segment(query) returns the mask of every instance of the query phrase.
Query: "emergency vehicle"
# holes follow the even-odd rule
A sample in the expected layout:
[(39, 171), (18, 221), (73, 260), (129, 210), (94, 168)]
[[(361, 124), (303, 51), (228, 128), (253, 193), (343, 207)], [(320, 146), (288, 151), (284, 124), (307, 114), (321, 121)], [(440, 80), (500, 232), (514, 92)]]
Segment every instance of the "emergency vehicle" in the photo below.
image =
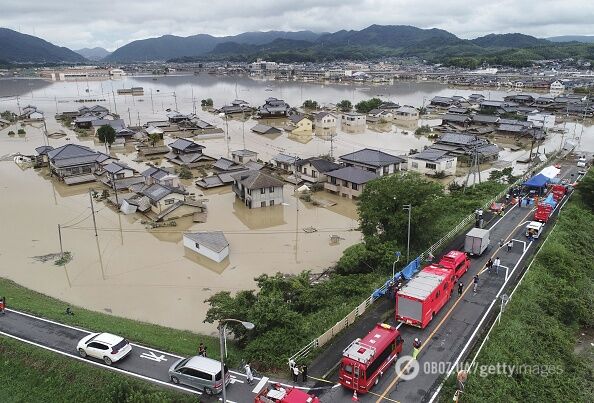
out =
[(438, 266), (444, 267), (448, 269), (452, 270), (457, 279), (461, 278), (463, 274), (467, 272), (470, 266), (470, 260), (465, 252), (454, 250), (444, 255), (439, 262)]
[(356, 391), (358, 393), (367, 393), (373, 385), (378, 383), (380, 377), (388, 371), (389, 367), (395, 360), (398, 354), (402, 352), (403, 341), (398, 330), (390, 325), (379, 323), (362, 339), (359, 338), (353, 341), (347, 348), (343, 350), (343, 356), (339, 370), (339, 381), (345, 388)]
[(557, 202), (561, 200), (564, 197), (567, 190), (565, 185), (560, 184), (556, 184), (552, 186), (551, 191), (553, 195), (554, 200)]
[(299, 389), (287, 386), (286, 387), (278, 383), (269, 386), (261, 390), (255, 398), (255, 403), (319, 403), (321, 402), (319, 398), (313, 395), (311, 395)]
[(456, 276), (453, 269), (442, 267), (438, 265), (431, 265), (424, 268), (403, 287), (398, 292), (396, 296), (395, 320), (417, 327), (425, 328), (434, 317), (447, 302), (453, 293), (457, 280)]

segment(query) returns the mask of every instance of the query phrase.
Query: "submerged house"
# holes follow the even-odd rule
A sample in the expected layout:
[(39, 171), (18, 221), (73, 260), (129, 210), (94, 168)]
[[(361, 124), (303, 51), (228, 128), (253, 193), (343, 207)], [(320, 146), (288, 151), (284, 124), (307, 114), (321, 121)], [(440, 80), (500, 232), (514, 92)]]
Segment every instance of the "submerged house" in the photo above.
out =
[(205, 147), (192, 141), (180, 138), (169, 144), (171, 151), (165, 157), (172, 163), (179, 165), (185, 166), (189, 168), (193, 168), (202, 164), (214, 161), (215, 159), (209, 156), (204, 155), (202, 151)]
[(322, 183), (327, 180), (326, 173), (340, 168), (340, 165), (324, 158), (312, 157), (311, 158), (303, 159), (297, 161), (297, 172), (299, 172), (299, 178), (307, 182), (314, 183)]
[(379, 178), (377, 174), (373, 172), (352, 166), (347, 166), (333, 171), (327, 172), (326, 175), (328, 178), (324, 185), (325, 190), (349, 198), (356, 198), (360, 196), (366, 184), (370, 181)]
[(173, 209), (175, 204), (184, 202), (187, 192), (181, 188), (177, 187), (172, 187), (156, 183), (141, 190), (140, 194), (148, 198), (151, 206), (151, 210), (156, 214), (159, 215), (163, 213), (168, 209)]
[(305, 116), (301, 115), (292, 115), (288, 117), (290, 124), (290, 129), (291, 133), (296, 135), (306, 133), (311, 133), (313, 126), (313, 122)]
[(408, 156), (408, 170), (429, 175), (435, 175), (442, 172), (446, 175), (454, 175), (456, 171), (457, 159), (456, 157), (448, 156), (448, 151), (428, 148), (419, 153)]
[(329, 129), (336, 128), (337, 124), (337, 120), (336, 116), (328, 112), (319, 112), (314, 116), (315, 124), (316, 128)]
[(235, 193), (244, 203), (248, 208), (257, 208), (282, 204), (284, 202), (283, 189), (283, 182), (271, 176), (258, 171), (243, 171), (232, 175), (234, 182), (232, 188)]
[(183, 242), (184, 246), (218, 263), (222, 262), (229, 254), (229, 243), (222, 231), (213, 231), (211, 232), (203, 232), (185, 233), (183, 236)]
[(417, 120), (419, 117), (419, 110), (413, 107), (408, 105), (405, 105), (400, 107), (394, 111), (394, 118), (398, 120)]
[(252, 128), (251, 131), (257, 134), (279, 134), (281, 133), (281, 129), (274, 127), (262, 124), (258, 124)]
[(386, 153), (382, 151), (366, 148), (339, 157), (339, 162), (348, 167), (352, 166), (369, 171), (373, 172), (380, 176), (388, 175), (401, 170), (405, 161), (403, 158)]
[(94, 172), (113, 160), (110, 156), (93, 150), (87, 147), (76, 144), (68, 144), (46, 152), (51, 173), (57, 176), (67, 184), (72, 184), (90, 182), (95, 180)]
[(283, 100), (271, 97), (265, 100), (265, 104), (258, 108), (258, 116), (261, 118), (269, 118), (286, 117), (291, 109), (289, 105)]

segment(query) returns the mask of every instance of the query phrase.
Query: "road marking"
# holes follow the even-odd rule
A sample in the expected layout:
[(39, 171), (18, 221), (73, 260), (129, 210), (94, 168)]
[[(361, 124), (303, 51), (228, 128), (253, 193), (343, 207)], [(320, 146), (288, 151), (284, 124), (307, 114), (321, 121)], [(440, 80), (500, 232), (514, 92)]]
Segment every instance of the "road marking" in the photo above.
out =
[(254, 388), (252, 391), (252, 393), (258, 394), (267, 383), (269, 379), (268, 377), (263, 377), (259, 382)]
[(230, 383), (232, 384), (237, 383), (244, 383), (244, 381), (242, 381), (234, 377), (231, 377)]
[(151, 351), (147, 352), (149, 353), (143, 352), (145, 353), (140, 354), (140, 357), (143, 358), (158, 362), (160, 363), (162, 361), (167, 361), (167, 358), (163, 355), (158, 356), (155, 352)]
[(20, 341), (29, 344), (72, 358), (93, 365), (109, 370), (125, 374), (148, 381), (153, 382), (195, 394), (202, 395), (202, 392), (177, 385), (135, 373), (112, 366), (108, 366), (94, 361), (83, 358), (75, 354), (71, 354), (28, 340), (0, 331), (0, 334)]

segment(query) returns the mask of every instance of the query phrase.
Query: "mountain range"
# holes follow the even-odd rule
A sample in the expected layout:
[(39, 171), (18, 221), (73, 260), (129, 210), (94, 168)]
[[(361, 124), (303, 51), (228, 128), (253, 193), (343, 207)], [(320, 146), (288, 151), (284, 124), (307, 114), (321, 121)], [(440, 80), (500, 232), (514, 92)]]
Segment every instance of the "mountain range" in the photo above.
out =
[(557, 36), (553, 37), (545, 38), (546, 39), (553, 42), (573, 42), (590, 43), (594, 43), (594, 36), (574, 35), (566, 35), (564, 36)]
[(195, 61), (212, 60), (251, 61), (261, 57), (281, 62), (310, 61), (316, 62), (343, 59), (359, 60), (394, 56), (403, 57), (417, 57), (431, 62), (470, 67), (486, 63), (522, 66), (529, 65), (535, 59), (572, 57), (593, 60), (594, 45), (576, 42), (577, 38), (585, 41), (588, 37), (557, 37), (552, 39), (572, 42), (560, 43), (518, 33), (492, 34), (473, 39), (462, 39), (447, 31), (440, 29), (425, 29), (402, 25), (373, 25), (360, 30), (343, 30), (332, 33), (316, 33), (309, 31), (287, 32), (283, 31), (247, 32), (232, 36), (218, 37), (202, 34), (185, 37), (170, 35), (133, 41), (110, 53), (101, 48), (81, 49), (76, 53), (66, 48), (56, 46), (39, 38), (0, 27), (0, 59), (10, 63), (82, 63), (99, 60), (108, 63), (120, 63), (150, 61)]
[(94, 61), (98, 61), (103, 59), (112, 53), (101, 47), (95, 47), (93, 48), (84, 48), (75, 50), (75, 52), (89, 60)]
[(65, 47), (59, 47), (35, 36), (24, 34), (5, 28), (0, 28), (0, 60), (4, 60), (8, 62), (25, 63), (69, 63), (84, 62), (87, 60), (82, 56)]

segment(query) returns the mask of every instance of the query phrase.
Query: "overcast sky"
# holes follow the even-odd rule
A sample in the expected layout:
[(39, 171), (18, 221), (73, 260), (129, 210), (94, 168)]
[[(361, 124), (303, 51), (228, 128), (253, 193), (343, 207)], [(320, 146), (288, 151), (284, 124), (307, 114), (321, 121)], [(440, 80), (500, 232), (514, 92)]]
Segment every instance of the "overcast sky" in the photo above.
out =
[(318, 32), (332, 32), (342, 29), (360, 29), (373, 24), (391, 25), (396, 24), (411, 25), (423, 28), (443, 28), (463, 38), (472, 38), (490, 33), (520, 32), (540, 37), (575, 34), (594, 35), (594, 1), (590, 0), (492, 0), (488, 1), (468, 0), (214, 0), (106, 0), (102, 1), (78, 0), (4, 0), (1, 7), (0, 26), (41, 37), (55, 44), (73, 49), (101, 46), (111, 51), (133, 40), (170, 34), (185, 36), (201, 33), (208, 33), (216, 36), (231, 35), (247, 31), (288, 30), (310, 30)]

